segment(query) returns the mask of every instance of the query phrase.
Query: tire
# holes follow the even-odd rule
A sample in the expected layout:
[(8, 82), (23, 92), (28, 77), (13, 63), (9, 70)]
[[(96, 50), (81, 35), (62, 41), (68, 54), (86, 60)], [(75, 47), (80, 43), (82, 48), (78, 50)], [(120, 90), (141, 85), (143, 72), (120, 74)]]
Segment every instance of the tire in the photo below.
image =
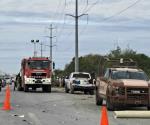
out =
[(98, 96), (98, 93), (96, 89), (96, 95), (95, 93), (96, 99), (95, 97), (96, 103), (96, 105), (102, 105), (103, 103), (103, 99)]
[(109, 97), (106, 102), (106, 106), (109, 111), (114, 111), (115, 109), (114, 105), (111, 103)]
[(2, 88), (3, 87), (0, 87), (0, 92)]
[(23, 91), (23, 89), (20, 84), (19, 82), (17, 85), (17, 91)]
[(147, 106), (147, 110), (150, 110), (150, 106)]
[(88, 94), (88, 91), (84, 90), (84, 94)]
[(90, 95), (94, 95), (94, 90), (90, 90), (89, 93)]
[(47, 92), (51, 93), (51, 85), (50, 85), (48, 86), (47, 87)]
[(69, 90), (65, 84), (65, 92), (68, 93), (69, 93)]
[(43, 86), (42, 89), (43, 92), (46, 92), (47, 90), (46, 86)]
[(26, 85), (24, 85), (24, 92), (28, 92), (29, 90), (28, 86)]
[(71, 87), (70, 92), (72, 94), (74, 94), (74, 89), (75, 88)]

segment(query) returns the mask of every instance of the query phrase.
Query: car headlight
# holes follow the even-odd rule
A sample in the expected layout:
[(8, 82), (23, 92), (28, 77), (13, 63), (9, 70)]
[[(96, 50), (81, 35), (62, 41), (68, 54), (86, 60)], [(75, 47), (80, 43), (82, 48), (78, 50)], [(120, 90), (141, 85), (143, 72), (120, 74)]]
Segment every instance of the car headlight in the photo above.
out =
[(114, 87), (114, 91), (113, 91), (115, 95), (125, 95), (125, 88), (123, 87)]
[(28, 83), (34, 83), (35, 81), (35, 80), (30, 78), (26, 78), (25, 81)]

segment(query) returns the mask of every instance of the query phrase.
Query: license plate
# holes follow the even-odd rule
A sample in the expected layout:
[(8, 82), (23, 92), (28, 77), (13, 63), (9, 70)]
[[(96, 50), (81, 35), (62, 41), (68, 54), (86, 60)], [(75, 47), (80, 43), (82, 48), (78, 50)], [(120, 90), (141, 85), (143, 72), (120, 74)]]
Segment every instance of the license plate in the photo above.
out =
[(140, 100), (136, 100), (135, 103), (136, 104), (141, 104), (141, 101)]

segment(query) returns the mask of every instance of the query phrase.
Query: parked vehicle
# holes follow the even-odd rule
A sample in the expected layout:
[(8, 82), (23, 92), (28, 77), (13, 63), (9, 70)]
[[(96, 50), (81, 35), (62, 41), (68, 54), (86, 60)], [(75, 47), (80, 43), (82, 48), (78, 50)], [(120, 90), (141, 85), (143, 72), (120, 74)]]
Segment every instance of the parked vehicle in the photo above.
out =
[(29, 88), (32, 88), (32, 90), (36, 90), (36, 88), (40, 88), (41, 87), (45, 93), (45, 91), (47, 92), (51, 92), (51, 78), (52, 74), (51, 65), (50, 67), (51, 62), (48, 58), (42, 57), (33, 57), (31, 58), (27, 58), (22, 60), (21, 65), (21, 70), (20, 74), (18, 74), (16, 79), (17, 79), (18, 83), (17, 81), (17, 86), (18, 90), (24, 90), (25, 92), (29, 91)]
[(70, 94), (71, 92), (73, 95), (74, 91), (84, 91), (85, 95), (88, 91), (92, 96), (94, 93), (94, 91), (95, 87), (93, 83), (89, 81), (91, 81), (91, 75), (89, 73), (83, 72), (74, 72), (70, 74), (69, 79), (65, 79), (65, 91), (67, 94), (70, 90)]
[(2, 79), (0, 79), (0, 92), (2, 88)]
[(5, 77), (5, 81), (7, 85), (8, 84), (11, 85), (12, 83), (11, 78), (9, 77)]
[(98, 77), (96, 83), (96, 104), (98, 105), (102, 105), (104, 99), (105, 101), (106, 99), (106, 105), (108, 109), (108, 110), (112, 110), (116, 109), (120, 107), (133, 106), (146, 106), (148, 109), (149, 111), (150, 107), (150, 88), (149, 79), (145, 72), (142, 70), (136, 67), (134, 62), (132, 60), (128, 60), (123, 62), (123, 58), (120, 62), (120, 65), (118, 65), (118, 60), (112, 61), (113, 62), (117, 61), (115, 65), (111, 65), (111, 67), (108, 67), (105, 72), (104, 77)]
[(5, 79), (2, 79), (2, 87), (5, 87), (6, 86), (6, 82)]

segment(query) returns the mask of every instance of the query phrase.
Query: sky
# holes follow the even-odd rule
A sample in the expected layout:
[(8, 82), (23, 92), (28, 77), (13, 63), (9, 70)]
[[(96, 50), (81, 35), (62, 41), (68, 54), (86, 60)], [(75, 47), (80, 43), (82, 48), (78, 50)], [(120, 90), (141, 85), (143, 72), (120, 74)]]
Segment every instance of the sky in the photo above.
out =
[[(66, 16), (66, 14), (70, 14), (74, 15), (75, 11), (75, 0), (0, 0), (0, 70), (7, 73), (15, 73), (19, 72), (20, 68), (20, 63), (22, 58), (29, 57), (33, 56), (33, 45), (31, 42), (32, 39), (37, 40), (37, 39), (44, 44), (43, 49), (43, 55), (49, 58), (49, 47), (45, 45), (49, 45), (49, 40), (47, 36), (50, 34), (48, 29), (51, 23), (54, 26), (53, 35), (58, 37), (53, 39), (53, 60), (55, 61), (57, 69), (62, 69), (71, 61), (75, 54), (75, 40), (74, 21), (73, 17)], [(108, 54), (111, 50), (115, 49), (117, 45), (124, 49), (130, 47), (138, 53), (143, 53), (150, 56), (150, 1), (146, 0), (82, 0), (78, 0), (79, 4), (79, 15), (84, 14), (88, 14), (88, 18), (87, 16), (80, 17), (79, 22), (79, 56), (83, 56), (89, 54), (99, 54), (103, 55)], [(40, 45), (37, 45), (37, 52), (40, 57)]]

